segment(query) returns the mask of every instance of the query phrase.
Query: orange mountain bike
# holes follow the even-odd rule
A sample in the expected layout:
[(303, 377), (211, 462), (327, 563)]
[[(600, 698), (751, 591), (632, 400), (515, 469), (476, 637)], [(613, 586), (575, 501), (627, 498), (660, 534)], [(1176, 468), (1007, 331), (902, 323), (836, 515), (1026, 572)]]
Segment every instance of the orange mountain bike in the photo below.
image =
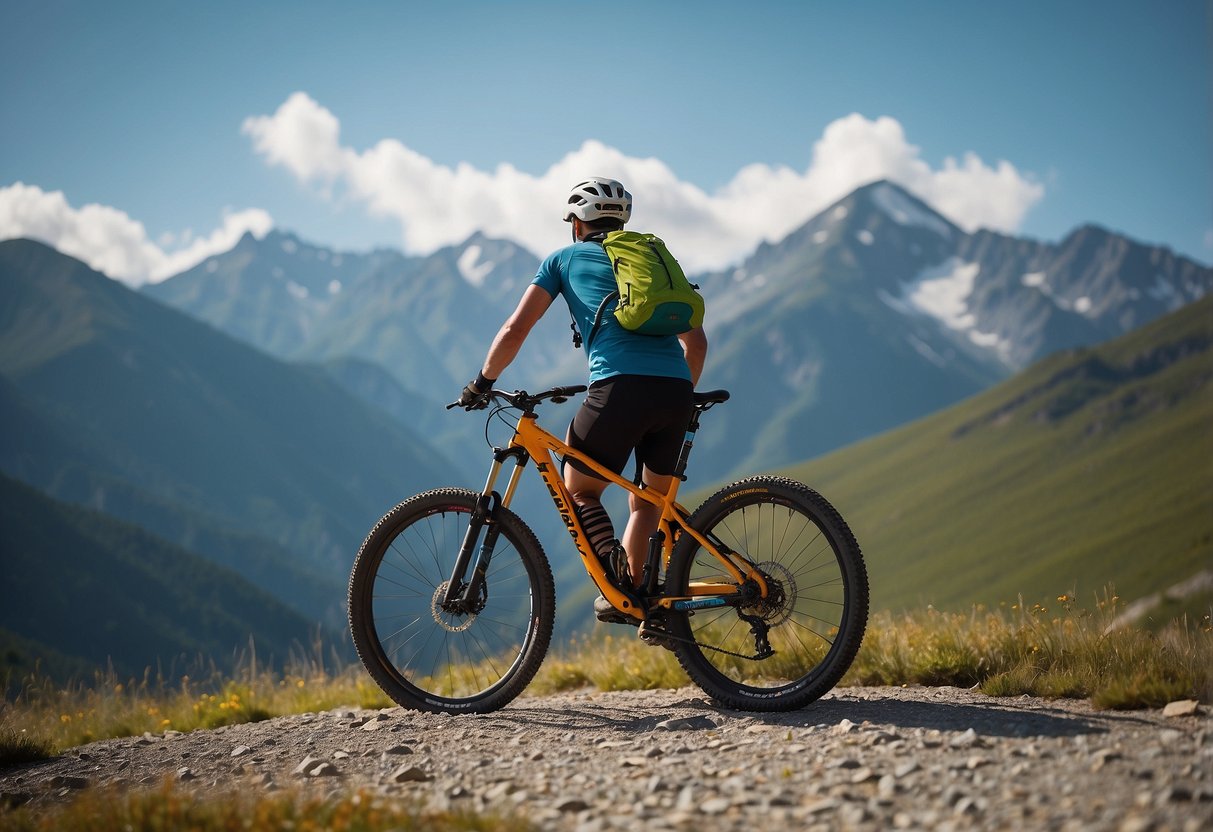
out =
[[(403, 707), (436, 712), (487, 712), (503, 707), (522, 692), (537, 671), (550, 644), (556, 604), (551, 567), (535, 534), (509, 507), (524, 468), (533, 460), (591, 580), (624, 620), (636, 624), (640, 638), (671, 650), (692, 680), (719, 703), (744, 710), (775, 711), (802, 708), (833, 688), (851, 664), (862, 640), (868, 613), (867, 576), (860, 549), (845, 521), (822, 496), (799, 482), (772, 476), (751, 477), (723, 487), (691, 514), (675, 501), (702, 413), (730, 397), (726, 390), (695, 394), (695, 407), (669, 493), (657, 493), (614, 474), (539, 426), (536, 410), (543, 401), (563, 402), (586, 387), (558, 387), (536, 394), (493, 390), (490, 417), (505, 417), (515, 431), (507, 447), (493, 449), (493, 462), (483, 491), (449, 488), (425, 492), (400, 503), (376, 524), (358, 551), (349, 583), (349, 618), (353, 640), (363, 664), (386, 693)], [(617, 585), (590, 546), (559, 473), (558, 460), (577, 460), (604, 478), (662, 509), (659, 530), (653, 535), (639, 589)], [(504, 464), (513, 463), (503, 492), (496, 488)]]

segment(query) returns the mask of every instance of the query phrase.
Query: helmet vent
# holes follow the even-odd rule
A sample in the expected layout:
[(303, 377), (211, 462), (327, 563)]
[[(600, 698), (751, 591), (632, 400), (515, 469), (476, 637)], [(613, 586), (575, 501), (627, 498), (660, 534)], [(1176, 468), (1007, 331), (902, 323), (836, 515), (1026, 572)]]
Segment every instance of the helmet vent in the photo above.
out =
[(568, 221), (575, 217), (587, 222), (597, 219), (607, 217), (625, 222), (630, 218), (632, 207), (632, 197), (620, 181), (596, 177), (584, 181), (575, 186), (568, 198), (564, 219)]

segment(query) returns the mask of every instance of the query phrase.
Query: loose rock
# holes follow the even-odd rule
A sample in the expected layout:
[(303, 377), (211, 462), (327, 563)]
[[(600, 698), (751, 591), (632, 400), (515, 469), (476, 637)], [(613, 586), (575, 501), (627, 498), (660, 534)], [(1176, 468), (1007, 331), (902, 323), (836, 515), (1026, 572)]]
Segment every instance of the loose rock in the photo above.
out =
[(388, 778), (390, 782), (398, 783), (415, 782), (427, 782), (432, 779), (431, 775), (421, 768), (414, 765), (407, 765), (400, 767), (391, 773)]
[(1179, 700), (1168, 703), (1163, 710), (1164, 717), (1178, 717), (1195, 715), (1198, 712), (1199, 706), (1198, 700)]
[(656, 832), (751, 832), (754, 828), (826, 830), (948, 829), (1181, 830), (1213, 828), (1213, 722), (1202, 707), (1181, 719), (1156, 711), (1102, 712), (1083, 702), (1026, 698), (996, 699), (958, 688), (843, 688), (796, 713), (753, 714), (713, 706), (688, 690), (564, 694), (523, 699), (495, 714), (456, 716), (346, 708), (164, 738), (147, 736), (90, 743), (51, 761), (0, 770), (0, 804), (20, 801), (34, 813), (53, 803), (71, 801), (92, 785), (155, 790), (171, 777), (176, 788), (221, 801), (236, 793), (267, 792), (290, 779), (288, 792), (328, 799), (357, 793), (415, 805), (421, 813), (463, 810), (519, 815), (544, 832), (614, 832), (642, 828)]

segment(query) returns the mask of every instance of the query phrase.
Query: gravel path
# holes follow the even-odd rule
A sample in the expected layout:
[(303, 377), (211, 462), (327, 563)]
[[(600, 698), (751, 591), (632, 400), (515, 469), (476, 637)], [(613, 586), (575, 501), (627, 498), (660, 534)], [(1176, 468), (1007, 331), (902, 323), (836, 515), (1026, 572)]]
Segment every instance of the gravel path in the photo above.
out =
[(802, 711), (768, 716), (720, 709), (689, 689), (642, 692), (581, 692), (521, 700), (494, 715), (453, 717), (404, 711), (341, 709), (186, 734), (176, 732), (92, 743), (47, 762), (0, 771), (0, 791), (7, 802), (42, 806), (95, 786), (156, 787), (167, 777), (210, 794), (291, 788), (324, 794), (363, 789), (439, 808), (455, 807), (520, 813), (543, 829), (588, 831), (620, 828), (720, 830), (779, 829), (918, 829), (1205, 830), (1213, 828), (1213, 723), (1206, 710), (1170, 717), (1161, 711), (1099, 712), (1083, 702), (994, 698), (955, 688), (842, 688)]

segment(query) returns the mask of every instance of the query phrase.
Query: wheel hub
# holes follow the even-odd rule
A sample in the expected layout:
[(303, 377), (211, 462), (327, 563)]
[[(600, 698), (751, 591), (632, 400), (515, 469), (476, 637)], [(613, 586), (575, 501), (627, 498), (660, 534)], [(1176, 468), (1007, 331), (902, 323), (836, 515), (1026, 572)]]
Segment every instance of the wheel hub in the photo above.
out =
[(433, 620), (441, 627), (449, 632), (461, 632), (470, 628), (477, 616), (477, 612), (455, 612), (444, 608), (443, 603), (450, 581), (444, 581), (438, 585), (432, 598), (431, 609)]
[(791, 615), (793, 601), (797, 596), (795, 580), (792, 574), (784, 565), (773, 562), (757, 563), (757, 568), (763, 573), (768, 589), (768, 594), (747, 610), (758, 616), (770, 627), (775, 627), (785, 622)]

